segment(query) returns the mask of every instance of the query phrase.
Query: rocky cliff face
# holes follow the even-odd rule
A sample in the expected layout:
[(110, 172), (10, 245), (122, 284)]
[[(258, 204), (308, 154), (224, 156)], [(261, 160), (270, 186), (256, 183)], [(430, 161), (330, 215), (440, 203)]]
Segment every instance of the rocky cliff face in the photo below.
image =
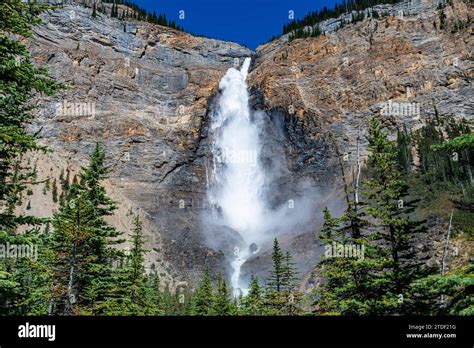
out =
[[(198, 274), (205, 263), (217, 266), (220, 254), (204, 246), (199, 235), (199, 212), (203, 208), (206, 180), (205, 154), (200, 149), (209, 100), (217, 91), (219, 81), (227, 69), (253, 53), (249, 50), (234, 43), (196, 37), (167, 28), (142, 22), (122, 22), (100, 14), (94, 19), (91, 15), (92, 9), (71, 3), (44, 16), (44, 24), (36, 28), (31, 47), (33, 57), (38, 64), (47, 66), (54, 77), (70, 86), (60, 96), (44, 101), (45, 107), (39, 111), (31, 130), (41, 130), (41, 140), (53, 149), (55, 153), (38, 162), (39, 175), (57, 177), (61, 169), (69, 168), (71, 175), (85, 162), (96, 141), (103, 142), (112, 172), (108, 187), (124, 208), (113, 221), (120, 226), (128, 226), (131, 211), (140, 211), (146, 221), (150, 263), (156, 263), (166, 280), (182, 280), (193, 274)], [(52, 210), (40, 204), (44, 196), (40, 194), (38, 200), (45, 216)]]
[[(426, 117), (434, 114), (434, 102), (443, 114), (453, 114), (459, 117), (472, 117), (473, 106), (471, 96), (472, 62), (471, 58), (473, 41), (470, 27), (453, 32), (454, 23), (466, 21), (473, 16), (472, 8), (461, 1), (455, 1), (445, 9), (448, 29), (440, 30), (440, 11), (434, 2), (418, 1), (412, 3), (402, 3), (395, 6), (377, 6), (379, 13), (392, 13), (397, 15), (367, 20), (333, 31), (340, 19), (323, 22), (321, 26), (327, 34), (317, 38), (297, 39), (289, 43), (286, 36), (258, 48), (253, 70), (249, 77), (250, 85), (262, 93), (263, 107), (268, 110), (280, 110), (287, 114), (294, 124), (290, 130), (290, 137), (297, 133), (305, 134), (308, 152), (315, 149), (312, 141), (332, 134), (341, 151), (349, 154), (347, 164), (353, 164), (358, 126), (363, 132), (369, 118), (378, 114), (387, 126), (404, 125), (410, 129), (417, 128)], [(405, 112), (383, 112), (390, 101), (407, 106)], [(418, 105), (420, 109), (411, 109), (407, 105)]]
[[(289, 42), (286, 35), (258, 48), (252, 71), (249, 76), (249, 84), (258, 96), (253, 103), (271, 115), (284, 114), (288, 153), (293, 172), (312, 176), (316, 185), (323, 187), (332, 186), (339, 195), (333, 193), (328, 199), (331, 203), (343, 195), (343, 177), (350, 183), (355, 168), (358, 138), (362, 159), (366, 156), (366, 135), (370, 118), (377, 117), (395, 136), (397, 127), (413, 130), (421, 126), (425, 119), (434, 115), (436, 106), (442, 114), (471, 119), (473, 114), (472, 87), (472, 26), (467, 25), (473, 17), (473, 8), (462, 1), (454, 1), (443, 10), (446, 18), (441, 24), (441, 12), (436, 1), (412, 1), (393, 5), (375, 6), (378, 13), (387, 15), (377, 19), (370, 18), (339, 28), (341, 21), (349, 21), (350, 15), (325, 21), (319, 27), (327, 34), (316, 38), (297, 39)], [(320, 252), (313, 233), (305, 233), (286, 242), (299, 256), (300, 265), (309, 259), (316, 260)], [(261, 258), (269, 260), (271, 255), (265, 253), (245, 264), (248, 272), (261, 268)], [(428, 250), (442, 238), (442, 233), (433, 233), (430, 240), (419, 241)], [(316, 219), (313, 231), (317, 231), (318, 223)]]
[[(275, 203), (284, 201), (300, 194), (297, 182), (310, 182), (319, 193), (313, 208), (317, 211), (326, 204), (337, 208), (342, 198), (341, 164), (348, 177), (355, 160), (356, 138), (360, 127), (362, 151), (365, 155), (365, 129), (371, 116), (377, 115), (393, 131), (398, 124), (413, 129), (434, 113), (433, 99), (441, 112), (467, 117), (472, 117), (472, 38), (469, 27), (461, 30), (440, 29), (440, 15), (435, 4), (419, 1), (383, 7), (386, 11), (398, 15), (366, 20), (335, 31), (339, 18), (322, 23), (327, 36), (290, 41), (284, 36), (258, 48), (256, 53), (233, 43), (197, 37), (155, 25), (133, 21), (122, 22), (100, 14), (92, 19), (92, 9), (73, 3), (44, 16), (44, 24), (35, 29), (35, 37), (30, 43), (34, 61), (49, 68), (54, 77), (70, 86), (58, 97), (44, 100), (31, 130), (40, 132), (41, 140), (53, 149), (54, 153), (30, 159), (37, 164), (40, 178), (57, 177), (61, 169), (69, 169), (72, 175), (84, 163), (97, 140), (104, 144), (112, 171), (107, 188), (121, 204), (113, 223), (126, 231), (132, 212), (139, 211), (145, 220), (145, 231), (150, 251), (148, 262), (156, 265), (166, 281), (196, 280), (206, 263), (218, 271), (226, 265), (224, 252), (205, 246), (200, 215), (209, 208), (205, 195), (211, 156), (207, 139), (209, 110), (218, 92), (218, 84), (227, 69), (249, 56), (253, 57), (252, 70), (248, 78), (254, 108), (265, 110), (269, 141), (267, 149), (271, 153), (273, 144), (277, 142), (286, 159), (287, 171), (280, 176), (274, 185)], [(318, 212), (305, 229), (293, 232), (283, 239), (284, 247), (293, 251), (299, 264), (309, 271), (321, 252), (315, 238), (319, 218)], [(473, 17), (472, 9), (463, 2), (454, 0), (445, 10), (449, 29), (454, 27), (453, 23)], [(268, 266), (269, 254), (264, 250), (244, 266), (243, 274), (260, 273)], [(38, 188), (31, 197), (36, 214), (49, 215), (53, 209)], [(399, 105), (405, 108), (403, 112), (395, 112), (387, 105)], [(271, 166), (271, 154), (265, 157)]]

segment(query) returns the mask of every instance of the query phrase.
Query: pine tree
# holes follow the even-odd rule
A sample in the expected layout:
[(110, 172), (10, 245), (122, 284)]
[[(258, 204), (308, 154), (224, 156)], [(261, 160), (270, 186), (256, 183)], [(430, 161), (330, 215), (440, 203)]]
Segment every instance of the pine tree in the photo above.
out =
[(196, 291), (192, 300), (191, 315), (212, 315), (213, 311), (214, 303), (213, 289), (210, 270), (207, 267), (204, 272), (203, 277)]
[(274, 240), (272, 255), (273, 267), (268, 278), (266, 293), (266, 300), (271, 309), (270, 314), (293, 314), (299, 311), (298, 305), (301, 301), (301, 295), (297, 289), (299, 281), (295, 265), (289, 252), (283, 253), (280, 247), (277, 239)]
[[(418, 302), (418, 306), (422, 309), (416, 314), (431, 315), (474, 315), (474, 299), (472, 295), (472, 291), (474, 272), (474, 266), (471, 264), (459, 269), (448, 273), (444, 275), (431, 275), (413, 282), (411, 290)], [(444, 297), (444, 304), (440, 304), (439, 299), (442, 294)]]
[(43, 193), (45, 196), (50, 189), (51, 189), (50, 178), (48, 177), (45, 182), (43, 189)]
[(22, 193), (26, 188), (26, 183), (35, 177), (35, 170), (24, 167), (21, 162), (22, 156), (29, 151), (42, 151), (46, 148), (37, 144), (36, 135), (27, 133), (26, 126), (33, 117), (31, 112), (35, 105), (30, 101), (36, 94), (41, 93), (52, 95), (62, 86), (56, 83), (48, 77), (45, 69), (35, 67), (30, 60), (28, 51), (21, 38), (31, 37), (31, 26), (40, 22), (38, 15), (46, 6), (33, 3), (26, 3), (16, 0), (0, 3), (0, 31), (5, 34), (0, 45), (0, 51), (2, 78), (1, 83), (2, 97), (0, 101), (0, 204), (5, 207), (0, 214), (0, 220), (2, 225), (13, 229), (27, 220), (33, 222), (33, 218), (15, 216), (14, 211), (15, 207), (21, 204)]
[(284, 256), (284, 265), (283, 278), (282, 282), (285, 287), (285, 312), (289, 315), (293, 315), (301, 312), (299, 305), (302, 299), (302, 294), (298, 291), (299, 285), (299, 280), (297, 268), (292, 258), (291, 254), (287, 251)]
[[(169, 283), (166, 283), (163, 290), (162, 294), (163, 304), (164, 314), (167, 315), (176, 315), (176, 311), (173, 302), (173, 296), (170, 289)], [(191, 315), (191, 310), (190, 313)]]
[[(120, 260), (120, 266), (115, 269), (113, 273), (113, 286), (107, 294), (103, 306), (103, 311), (108, 314), (117, 315), (136, 315), (155, 314), (159, 312), (157, 307), (158, 303), (152, 304), (150, 299), (146, 297), (151, 294), (147, 290), (147, 284), (148, 280), (145, 274), (144, 261), (144, 256), (146, 251), (143, 247), (144, 241), (142, 235), (142, 224), (139, 215), (135, 215), (133, 222), (133, 229), (131, 237), (131, 242), (132, 246), (127, 256)], [(149, 284), (153, 286), (159, 286), (159, 284)]]
[(62, 193), (64, 197), (67, 197), (68, 194), (70, 189), (70, 171), (68, 167), (66, 170), (66, 176), (62, 181), (61, 183)]
[(241, 301), (241, 310), (244, 315), (248, 315), (257, 316), (266, 314), (265, 303), (265, 295), (263, 290), (259, 283), (259, 279), (255, 276), (251, 276), (250, 287), (248, 295), (244, 297)]
[[(37, 94), (43, 93), (47, 95), (54, 95), (62, 86), (49, 78), (46, 69), (36, 67), (32, 64), (24, 39), (32, 35), (31, 27), (40, 22), (39, 14), (48, 6), (34, 2), (25, 2), (18, 0), (10, 0), (0, 2), (0, 32), (2, 33), (0, 43), (0, 69), (2, 77), (0, 83), (2, 98), (0, 98), (0, 207), (0, 244), (4, 245), (8, 243), (18, 245), (31, 243), (43, 249), (44, 237), (38, 227), (30, 228), (23, 234), (18, 233), (18, 228), (22, 225), (36, 226), (44, 221), (33, 216), (23, 216), (15, 213), (15, 208), (22, 203), (23, 193), (29, 181), (34, 181), (35, 171), (22, 166), (22, 158), (28, 151), (43, 151), (46, 147), (38, 145), (35, 134), (30, 134), (27, 130), (27, 124), (33, 119), (32, 112), (35, 105), (32, 101)], [(40, 295), (40, 289), (45, 289), (38, 281), (44, 282), (47, 272), (43, 267), (42, 259), (28, 258), (1, 258), (0, 263), (0, 314), (46, 314), (38, 308), (43, 306), (45, 297)]]
[[(103, 180), (107, 179), (108, 169), (104, 166), (105, 154), (98, 143), (91, 155), (89, 166), (83, 168), (79, 174), (80, 182), (72, 187), (69, 194), (60, 211), (55, 214), (55, 228), (53, 233), (55, 256), (55, 267), (57, 268), (55, 282), (64, 287), (63, 274), (65, 269), (72, 273), (68, 281), (66, 302), (60, 295), (59, 300), (64, 306), (59, 305), (59, 313), (105, 314), (107, 307), (106, 299), (108, 295), (114, 288), (115, 276), (113, 262), (121, 259), (121, 252), (114, 247), (124, 241), (118, 238), (122, 234), (106, 222), (105, 217), (112, 215), (116, 208), (115, 203), (107, 195), (105, 189), (101, 184)], [(74, 239), (72, 244), (69, 234), (81, 236)], [(86, 266), (82, 267), (82, 257), (87, 259)], [(73, 255), (68, 259), (64, 259), (61, 255)], [(70, 298), (74, 298), (75, 306), (71, 303)], [(82, 219), (71, 221), (75, 216)]]
[(411, 171), (412, 157), (411, 153), (410, 140), (405, 128), (404, 130), (397, 129), (397, 144), (398, 150), (397, 148), (398, 165), (403, 174), (407, 174)]
[(412, 303), (405, 301), (410, 295), (409, 290), (410, 284), (428, 270), (423, 270), (420, 262), (416, 261), (413, 252), (413, 241), (416, 234), (426, 232), (426, 227), (422, 221), (414, 221), (409, 218), (414, 209), (414, 203), (408, 200), (408, 188), (397, 167), (397, 153), (393, 144), (389, 142), (387, 136), (381, 129), (377, 121), (372, 118), (369, 131), (369, 153), (368, 164), (370, 178), (366, 181), (368, 204), (367, 212), (379, 225), (372, 237), (380, 246), (380, 257), (389, 260), (388, 268), (384, 271), (384, 275), (391, 285), (385, 288), (384, 296), (387, 300), (386, 313), (400, 313), (400, 311), (408, 311)]
[(323, 213), (324, 222), (322, 230), (320, 232), (320, 239), (323, 240), (331, 240), (332, 237), (335, 230), (335, 228), (338, 224), (338, 219), (333, 217), (327, 207), (324, 208)]
[(280, 247), (277, 239), (275, 237), (274, 241), (272, 254), (273, 268), (270, 274), (268, 284), (269, 288), (277, 292), (283, 291), (283, 286), (284, 268), (283, 261), (284, 257)]
[(161, 284), (160, 279), (158, 273), (154, 264), (152, 264), (150, 272), (146, 278), (145, 287), (146, 315), (164, 315), (164, 297), (161, 290)]
[(216, 292), (214, 296), (213, 305), (212, 311), (213, 315), (223, 316), (226, 315), (231, 315), (235, 310), (232, 305), (228, 288), (225, 280), (220, 274), (217, 279)]
[(139, 215), (136, 215), (133, 222), (134, 226), (132, 234), (132, 248), (130, 254), (131, 267), (132, 275), (131, 273), (133, 279), (138, 282), (142, 282), (145, 270), (144, 269), (144, 255), (146, 251), (143, 247), (144, 241), (142, 237), (142, 223)]
[(272, 258), (273, 263), (273, 267), (268, 278), (267, 289), (267, 297), (269, 304), (272, 308), (275, 314), (281, 313), (283, 311), (286, 301), (286, 297), (284, 291), (285, 290), (284, 285), (285, 270), (284, 259), (284, 255), (280, 247), (277, 239), (275, 238), (273, 245)]
[[(363, 181), (364, 194), (368, 201), (357, 210), (348, 209), (335, 225), (331, 214), (324, 214), (333, 233), (326, 231), (323, 235), (332, 237), (324, 239), (331, 248), (357, 245), (363, 249), (362, 257), (347, 257), (350, 255), (335, 255), (334, 250), (317, 266), (325, 280), (316, 292), (316, 310), (321, 314), (372, 314), (379, 315), (408, 313), (417, 311), (415, 302), (410, 289), (411, 284), (429, 270), (423, 269), (413, 253), (413, 239), (415, 235), (426, 230), (423, 222), (413, 221), (410, 216), (414, 209), (416, 201), (407, 200), (407, 186), (399, 169), (398, 160), (401, 149), (390, 142), (374, 118), (370, 123), (369, 138), (368, 178)], [(355, 218), (360, 232), (356, 235), (352, 231), (350, 220)], [(365, 213), (370, 216), (370, 222), (364, 218)], [(354, 206), (349, 199), (348, 206)]]
[[(324, 280), (314, 292), (315, 298), (316, 312), (325, 315), (341, 314), (348, 315), (364, 315), (376, 312), (375, 308), (376, 298), (385, 285), (380, 279), (380, 274), (385, 264), (376, 257), (376, 249), (371, 246), (369, 237), (365, 236), (368, 231), (360, 231), (362, 235), (354, 239), (348, 215), (352, 210), (348, 209), (341, 218), (333, 218), (329, 211), (325, 215), (324, 225), (326, 230), (321, 236), (331, 235), (331, 238), (324, 237), (326, 251), (324, 259), (316, 266)], [(344, 255), (344, 247), (358, 246), (362, 255)], [(367, 227), (366, 222), (360, 225)], [(350, 207), (353, 202), (347, 203)]]
[(58, 195), (56, 179), (53, 180), (52, 189), (52, 198), (54, 203), (57, 203), (58, 201)]
[(92, 17), (95, 18), (96, 18), (97, 14), (96, 3), (94, 3), (93, 8)]
[(68, 315), (78, 314), (80, 309), (76, 306), (83, 304), (80, 298), (84, 287), (88, 280), (86, 275), (89, 271), (89, 262), (96, 262), (96, 257), (88, 246), (87, 241), (91, 239), (94, 233), (93, 228), (91, 223), (94, 219), (94, 207), (83, 195), (66, 202), (54, 216), (53, 221), (53, 232), (50, 243), (53, 253), (51, 258), (50, 265), (54, 273), (53, 280), (51, 286), (51, 314)]

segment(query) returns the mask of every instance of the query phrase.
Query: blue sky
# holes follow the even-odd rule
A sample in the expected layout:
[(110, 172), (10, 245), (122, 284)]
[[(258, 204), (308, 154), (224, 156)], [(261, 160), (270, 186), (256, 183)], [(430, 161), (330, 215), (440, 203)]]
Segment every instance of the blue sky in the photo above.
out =
[[(289, 22), (288, 15), (290, 10), (294, 11), (295, 18), (300, 18), (312, 10), (317, 10), (327, 6), (331, 9), (337, 0), (132, 0), (147, 10), (155, 10), (159, 13), (166, 13), (167, 18), (176, 20), (177, 24), (194, 33), (240, 43), (254, 50), (258, 45), (267, 41), (274, 35), (281, 34), (283, 24)], [(185, 20), (179, 20), (179, 10), (184, 10)]]

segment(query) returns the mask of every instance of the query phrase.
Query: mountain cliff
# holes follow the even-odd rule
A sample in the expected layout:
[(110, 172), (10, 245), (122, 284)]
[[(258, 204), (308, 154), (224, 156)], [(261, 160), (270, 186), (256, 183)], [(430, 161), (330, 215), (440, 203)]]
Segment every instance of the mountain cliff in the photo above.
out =
[[(277, 142), (285, 156), (287, 171), (281, 174), (274, 187), (275, 201), (281, 202), (299, 195), (303, 189), (295, 182), (308, 181), (317, 192), (318, 201), (311, 203), (314, 215), (305, 229), (289, 232), (283, 238), (283, 245), (294, 253), (296, 261), (308, 274), (321, 253), (315, 234), (320, 225), (322, 207), (327, 205), (341, 210), (343, 199), (343, 178), (350, 182), (359, 137), (362, 159), (366, 153), (366, 130), (369, 118), (377, 114), (394, 136), (398, 125), (414, 130), (438, 109), (441, 114), (453, 114), (457, 117), (472, 117), (472, 37), (469, 22), (472, 17), (472, 6), (455, 0), (442, 11), (433, 2), (417, 1), (376, 7), (384, 16), (338, 27), (346, 17), (325, 21), (320, 25), (326, 35), (289, 41), (287, 35), (261, 46), (254, 52), (238, 44), (194, 36), (172, 29), (135, 20), (120, 21), (99, 12), (94, 19), (90, 2), (73, 2), (44, 15), (42, 25), (36, 27), (34, 39), (29, 43), (33, 58), (39, 65), (48, 67), (53, 77), (70, 86), (57, 97), (44, 99), (31, 128), (54, 152), (29, 158), (37, 165), (39, 179), (59, 178), (61, 171), (72, 177), (84, 163), (97, 141), (103, 143), (112, 172), (106, 185), (111, 195), (121, 203), (118, 212), (111, 221), (123, 230), (129, 230), (131, 213), (139, 211), (143, 217), (148, 250), (148, 265), (155, 264), (166, 282), (195, 281), (206, 265), (217, 271), (227, 267), (226, 251), (209, 247), (203, 234), (202, 213), (211, 209), (206, 198), (207, 178), (211, 169), (211, 157), (208, 140), (209, 114), (219, 93), (219, 81), (230, 67), (240, 65), (245, 57), (252, 57), (251, 71), (247, 79), (250, 89), (253, 108), (265, 111), (269, 129), (267, 149), (271, 152)], [(263, 251), (244, 265), (244, 274), (264, 273), (271, 257), (264, 246)], [(37, 215), (49, 216), (56, 207), (45, 203), (41, 187), (36, 187), (30, 199)], [(388, 105), (409, 105), (410, 109), (400, 112), (386, 112)], [(237, 238), (224, 228), (213, 233)], [(439, 234), (421, 243), (436, 243), (442, 238)]]

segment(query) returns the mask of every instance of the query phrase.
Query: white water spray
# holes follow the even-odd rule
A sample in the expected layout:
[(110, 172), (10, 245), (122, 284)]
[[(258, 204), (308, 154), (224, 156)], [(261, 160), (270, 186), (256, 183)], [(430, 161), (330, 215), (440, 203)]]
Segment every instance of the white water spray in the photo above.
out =
[(213, 138), (212, 149), (214, 163), (213, 174), (214, 182), (209, 193), (209, 198), (220, 210), (219, 218), (223, 224), (238, 232), (246, 244), (244, 248), (236, 246), (231, 264), (233, 271), (231, 278), (231, 284), (234, 290), (234, 295), (238, 295), (240, 291), (247, 292), (240, 283), (240, 270), (242, 265), (252, 253), (247, 247), (253, 243), (258, 243), (265, 228), (265, 203), (260, 194), (264, 184), (264, 172), (258, 161), (261, 148), (259, 140), (259, 130), (253, 119), (249, 106), (249, 96), (245, 80), (247, 76), (251, 58), (246, 58), (240, 70), (230, 68), (220, 82), (221, 95), (219, 100), (218, 107), (211, 124), (211, 133)]

